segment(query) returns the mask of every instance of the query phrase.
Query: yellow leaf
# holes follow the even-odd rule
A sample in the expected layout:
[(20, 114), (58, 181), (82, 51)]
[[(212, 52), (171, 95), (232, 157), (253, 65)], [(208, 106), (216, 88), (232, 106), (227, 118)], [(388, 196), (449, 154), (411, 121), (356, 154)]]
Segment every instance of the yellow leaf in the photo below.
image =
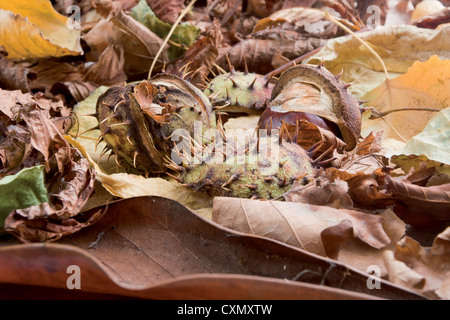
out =
[(13, 59), (46, 58), (44, 57), (59, 57), (67, 55), (79, 55), (83, 53), (80, 43), (80, 30), (70, 29), (67, 25), (68, 18), (56, 12), (52, 6), (50, 1), (46, 0), (25, 1), (23, 0), (0, 0), (0, 42), (8, 53), (8, 58)]
[[(362, 100), (369, 100), (368, 105), (374, 107), (377, 111), (382, 113), (391, 111), (397, 109), (406, 109), (423, 108), (441, 110), (447, 107), (450, 102), (450, 60), (442, 60), (437, 56), (432, 56), (427, 62), (415, 62), (411, 67), (406, 74), (400, 76), (394, 79), (387, 80), (379, 86), (365, 95)], [(426, 111), (407, 110), (389, 114), (381, 119), (364, 121), (362, 136), (366, 135), (375, 129), (384, 131), (384, 138), (391, 138), (406, 142), (414, 136), (420, 133), (426, 126), (429, 121), (437, 112)]]

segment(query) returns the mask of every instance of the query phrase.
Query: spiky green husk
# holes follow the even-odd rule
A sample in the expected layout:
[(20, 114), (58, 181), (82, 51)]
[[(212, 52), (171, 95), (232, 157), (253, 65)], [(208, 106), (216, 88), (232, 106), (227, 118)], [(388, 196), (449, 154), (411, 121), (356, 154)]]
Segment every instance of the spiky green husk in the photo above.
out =
[(262, 152), (258, 155), (257, 149), (261, 150), (263, 143), (261, 139), (260, 143), (253, 141), (240, 149), (244, 153), (236, 152), (240, 156), (235, 155), (224, 159), (221, 163), (212, 163), (212, 158), (205, 160), (202, 164), (183, 170), (180, 176), (182, 183), (197, 191), (202, 191), (214, 196), (263, 199), (273, 199), (279, 197), (289, 190), (295, 181), (306, 183), (313, 177), (314, 170), (306, 151), (296, 144), (285, 142), (279, 146), (279, 156), (274, 152)]
[[(163, 160), (170, 156), (170, 152), (174, 145), (171, 136), (176, 130), (181, 129), (194, 137), (196, 123), (200, 123), (201, 129), (199, 135), (216, 126), (216, 119), (210, 103), (203, 93), (182, 79), (167, 75), (159, 75), (147, 82), (141, 82), (148, 86), (148, 94), (143, 97), (136, 95), (135, 88), (140, 84), (132, 84), (122, 87), (115, 87), (110, 89), (97, 100), (97, 116), (101, 133), (101, 137), (116, 156), (117, 163), (127, 171), (125, 172), (146, 175), (163, 172), (167, 169)], [(164, 111), (160, 114), (152, 114), (140, 105), (139, 102), (149, 104), (153, 104), (163, 107)]]
[(260, 75), (246, 72), (240, 72), (232, 70), (230, 73), (220, 75), (214, 78), (207, 86), (204, 92), (207, 96), (211, 97), (211, 101), (213, 105), (219, 107), (221, 111), (230, 112), (242, 112), (250, 114), (258, 114), (263, 112), (266, 106), (267, 101), (271, 98), (271, 94), (273, 86), (267, 79)]
[(101, 137), (116, 156), (117, 163), (130, 173), (143, 174), (148, 175), (151, 171), (164, 171), (163, 159), (156, 148), (154, 140), (148, 129), (147, 122), (137, 102), (131, 93), (133, 86), (115, 87), (110, 89), (99, 97), (97, 104), (97, 116), (101, 133)]

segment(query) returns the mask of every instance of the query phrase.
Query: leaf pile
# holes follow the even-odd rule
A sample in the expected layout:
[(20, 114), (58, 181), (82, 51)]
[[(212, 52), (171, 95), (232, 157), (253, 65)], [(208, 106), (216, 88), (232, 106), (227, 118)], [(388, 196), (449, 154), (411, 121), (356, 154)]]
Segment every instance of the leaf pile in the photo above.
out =
[[(329, 0), (250, 0), (182, 1), (142, 0), (48, 1), (0, 0), (0, 203), (0, 284), (15, 284), (66, 289), (66, 265), (78, 265), (84, 269), (83, 288), (84, 293), (151, 299), (450, 299), (450, 245), (450, 155), (447, 149), (450, 142), (450, 35), (448, 1), (404, 2)], [(314, 160), (315, 170), (312, 179), (295, 182), (281, 197), (267, 201), (213, 196), (187, 189), (173, 174), (147, 177), (124, 173), (102, 141), (95, 114), (97, 99), (111, 87), (129, 85), (162, 73), (180, 77), (202, 90), (217, 76), (240, 71), (261, 77), (269, 89), (288, 68), (300, 63), (325, 66), (361, 102), (362, 130), (354, 150), (331, 147), (341, 138), (306, 121), (300, 122), (305, 137), (315, 137), (303, 142)], [(225, 134), (237, 142), (245, 130), (257, 131), (259, 116), (227, 113), (215, 106)], [(370, 290), (367, 285), (373, 265), (380, 269), (381, 290)], [(155, 105), (146, 95), (146, 86), (138, 86), (139, 99), (149, 112)], [(369, 14), (369, 5), (379, 5), (380, 17)], [(73, 4), (80, 15), (66, 11)], [(41, 247), (30, 242), (46, 243)]]

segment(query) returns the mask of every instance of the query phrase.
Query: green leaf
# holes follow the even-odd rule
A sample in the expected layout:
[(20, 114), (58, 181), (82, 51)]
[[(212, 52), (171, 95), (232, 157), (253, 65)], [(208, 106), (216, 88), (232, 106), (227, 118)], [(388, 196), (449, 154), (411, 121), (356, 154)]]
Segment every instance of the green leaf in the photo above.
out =
[(4, 227), (4, 221), (11, 211), (18, 209), (23, 209), (49, 201), (48, 200), (48, 192), (44, 184), (44, 172), (45, 166), (35, 166), (37, 167), (26, 168), (14, 175), (7, 176), (0, 180), (0, 228)]
[[(150, 8), (145, 0), (141, 0), (138, 5), (131, 10), (130, 16), (144, 25), (161, 38), (165, 39), (172, 27), (171, 25), (160, 20)], [(176, 27), (174, 32), (170, 39), (175, 43), (189, 47), (194, 43), (200, 34), (201, 30), (198, 28), (188, 23), (182, 23)], [(185, 53), (186, 49), (172, 44), (168, 52), (168, 58), (172, 60), (177, 58)]]

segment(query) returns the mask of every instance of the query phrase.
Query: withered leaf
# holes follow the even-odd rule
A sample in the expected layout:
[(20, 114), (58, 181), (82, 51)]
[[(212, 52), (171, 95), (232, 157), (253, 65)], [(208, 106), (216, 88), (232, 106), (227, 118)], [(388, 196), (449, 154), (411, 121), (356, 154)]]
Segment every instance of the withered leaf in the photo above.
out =
[(287, 202), (299, 202), (322, 206), (329, 206), (338, 209), (342, 208), (351, 209), (353, 208), (353, 202), (348, 194), (348, 185), (345, 181), (338, 179), (330, 183), (325, 177), (318, 177), (311, 181), (306, 186), (296, 181), (293, 185), (290, 191), (283, 195)]
[[(158, 282), (152, 285), (145, 284), (129, 285), (117, 280), (113, 270), (90, 254), (85, 250), (70, 245), (52, 244), (41, 246), (27, 244), (9, 246), (0, 248), (0, 297), (5, 299), (16, 298), (19, 293), (21, 298), (40, 299), (71, 299), (75, 297), (85, 299), (123, 299), (136, 298), (140, 299), (203, 300), (241, 299), (284, 300), (337, 300), (346, 299), (357, 300), (364, 299), (375, 300), (379, 298), (370, 295), (326, 286), (253, 275), (225, 274), (194, 274)], [(82, 285), (81, 290), (67, 290), (67, 268), (71, 265), (78, 265), (83, 272)], [(39, 286), (39, 292), (33, 291), (33, 286)], [(20, 285), (19, 290), (12, 284)], [(48, 266), (53, 266), (50, 274)]]
[[(382, 289), (375, 292), (366, 288), (367, 275), (339, 263), (269, 239), (236, 232), (218, 225), (195, 214), (175, 201), (157, 197), (140, 197), (119, 201), (90, 211), (84, 214), (107, 210), (106, 214), (94, 225), (68, 237), (61, 239), (60, 243), (73, 245), (86, 251), (107, 266), (109, 277), (121, 286), (142, 288), (156, 286), (176, 280), (208, 274), (212, 277), (223, 274), (234, 274), (260, 276), (281, 279), (289, 283), (293, 280), (359, 292), (387, 298), (420, 298), (396, 287), (381, 279)], [(0, 264), (0, 269), (6, 264)]]
[(207, 77), (212, 69), (214, 64), (217, 60), (222, 39), (222, 35), (220, 30), (220, 26), (217, 19), (206, 32), (208, 33), (204, 36), (201, 36), (188, 50), (185, 54), (172, 65), (169, 66), (166, 70), (167, 73), (182, 77), (187, 80), (196, 85), (206, 85)]
[[(152, 62), (163, 42), (157, 35), (122, 11), (110, 15), (107, 19), (103, 19), (90, 30), (83, 38), (92, 50), (86, 54), (86, 58), (90, 61), (98, 61), (103, 52), (111, 45), (123, 47), (125, 60), (125, 72), (129, 75), (134, 75), (148, 72)], [(157, 68), (161, 69), (164, 63), (167, 59), (166, 53), (163, 53), (158, 61)]]
[(93, 190), (95, 178), (95, 173), (87, 159), (83, 157), (78, 151), (70, 146), (53, 122), (37, 109), (29, 112), (21, 111), (21, 118), (26, 122), (26, 128), (30, 133), (29, 144), (42, 156), (41, 161), (46, 167), (45, 184), (49, 194), (49, 201), (41, 204), (32, 206), (28, 208), (12, 211), (5, 222), (5, 229), (24, 242), (49, 241), (57, 239), (64, 235), (77, 231), (98, 219), (100, 215), (94, 215), (90, 217), (79, 215), (81, 210), (88, 200)]
[(325, 40), (311, 37), (298, 38), (298, 40), (280, 39), (247, 39), (240, 42), (231, 48), (218, 59), (217, 63), (224, 68), (227, 68), (227, 62), (226, 55), (228, 55), (231, 63), (235, 68), (243, 70), (245, 65), (245, 60), (247, 61), (248, 67), (251, 70), (256, 73), (265, 74), (273, 70), (271, 63), (274, 55), (279, 52), (285, 57), (291, 60), (311, 51), (323, 45)]
[(399, 242), (393, 252), (385, 257), (388, 266), (389, 278), (393, 282), (416, 291), (433, 299), (450, 299), (449, 277), (450, 255), (450, 228), (447, 228), (436, 236), (431, 247), (423, 247), (416, 241), (410, 237), (406, 237)]
[(184, 1), (182, 0), (146, 0), (149, 6), (159, 19), (169, 24), (173, 25), (183, 9), (185, 8)]
[(386, 176), (387, 186), (387, 191), (393, 194), (395, 201), (394, 212), (403, 220), (408, 223), (417, 227), (425, 227), (438, 224), (447, 223), (450, 221), (450, 183), (435, 186), (425, 187), (420, 186), (398, 179)]
[(323, 233), (331, 230), (335, 231), (335, 236), (350, 241), (358, 239), (379, 250), (391, 242), (383, 229), (381, 217), (353, 210), (337, 209), (325, 206), (318, 206), (301, 203), (270, 201), (264, 201), (230, 198), (221, 198), (215, 197), (213, 207), (213, 221), (232, 229), (239, 231), (275, 239), (320, 255), (327, 255), (327, 247), (335, 245), (324, 242)]
[(30, 92), (30, 86), (29, 82), (36, 78), (36, 73), (31, 70), (27, 65), (27, 63), (16, 62), (8, 59), (0, 54), (0, 85), (3, 89), (10, 90), (20, 90), (25, 93), (26, 92)]

